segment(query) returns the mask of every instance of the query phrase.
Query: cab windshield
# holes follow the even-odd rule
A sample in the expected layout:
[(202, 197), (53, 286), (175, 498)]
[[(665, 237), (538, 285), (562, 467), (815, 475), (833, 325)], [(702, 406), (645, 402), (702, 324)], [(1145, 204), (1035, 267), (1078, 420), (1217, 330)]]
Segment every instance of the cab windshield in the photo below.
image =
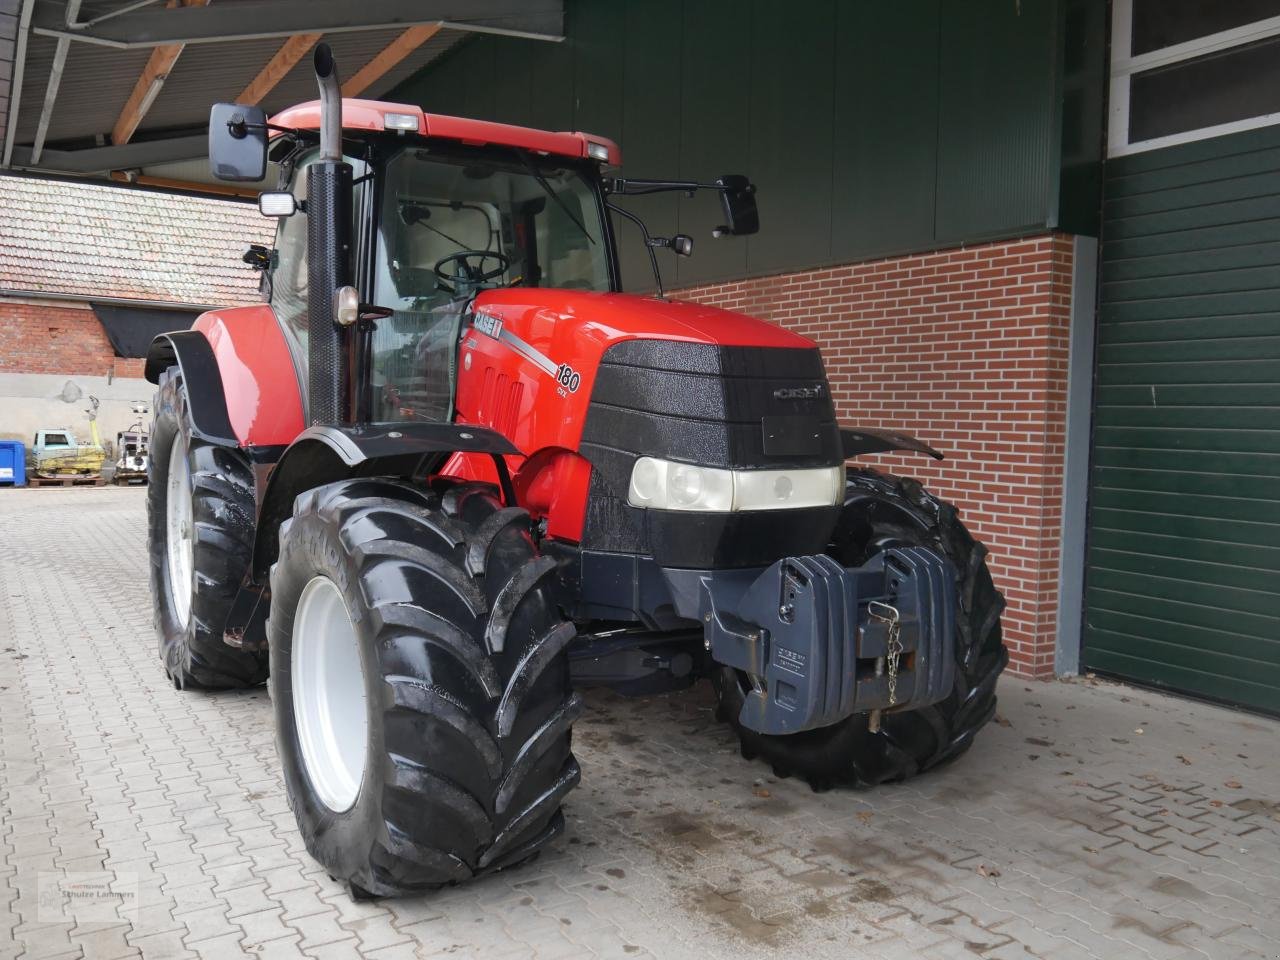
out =
[(378, 419), (451, 420), (462, 314), (476, 292), (497, 287), (543, 287), (607, 292), (613, 285), (597, 190), (576, 167), (514, 150), (471, 154), (407, 148), (388, 162), (383, 176), (374, 269), (374, 303), (394, 313), (378, 323), (372, 340), (374, 385)]
[(576, 170), (511, 149), (509, 161), (491, 156), (455, 157), (410, 148), (390, 160), (385, 171), (379, 225), (376, 291), (378, 305), (398, 309), (419, 309), (425, 304), (443, 304), (456, 295), (468, 295), (468, 267), (479, 273), (492, 273), (478, 286), (522, 286), (608, 291), (611, 283), (606, 246), (601, 227), (600, 212), (593, 186)]

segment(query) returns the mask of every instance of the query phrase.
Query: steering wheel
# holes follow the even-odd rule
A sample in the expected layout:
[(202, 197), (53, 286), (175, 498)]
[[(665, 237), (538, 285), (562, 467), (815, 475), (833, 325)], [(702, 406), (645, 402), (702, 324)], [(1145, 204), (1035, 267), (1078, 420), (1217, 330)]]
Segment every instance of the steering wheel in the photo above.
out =
[[(506, 272), (510, 265), (510, 259), (504, 255), (495, 251), (461, 250), (442, 258), (435, 263), (433, 270), (439, 280), (451, 283), (462, 282), (477, 284), (490, 280)], [(456, 263), (459, 269), (453, 273), (445, 273), (442, 268), (449, 263)], [(484, 271), (483, 266), (486, 260), (497, 261), (498, 267)], [(477, 261), (474, 265), (469, 260), (473, 258)]]

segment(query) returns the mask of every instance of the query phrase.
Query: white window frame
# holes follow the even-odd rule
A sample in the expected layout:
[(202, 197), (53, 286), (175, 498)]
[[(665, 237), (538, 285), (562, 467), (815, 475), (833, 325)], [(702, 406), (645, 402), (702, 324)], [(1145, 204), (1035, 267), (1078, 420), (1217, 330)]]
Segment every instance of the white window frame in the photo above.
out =
[(1132, 75), (1157, 67), (1184, 61), (1209, 53), (1280, 35), (1280, 15), (1135, 56), (1132, 55), (1132, 0), (1112, 0), (1110, 99), (1108, 126), (1108, 157), (1122, 156), (1280, 123), (1280, 113), (1272, 113), (1132, 143), (1128, 142), (1129, 124), (1130, 86)]

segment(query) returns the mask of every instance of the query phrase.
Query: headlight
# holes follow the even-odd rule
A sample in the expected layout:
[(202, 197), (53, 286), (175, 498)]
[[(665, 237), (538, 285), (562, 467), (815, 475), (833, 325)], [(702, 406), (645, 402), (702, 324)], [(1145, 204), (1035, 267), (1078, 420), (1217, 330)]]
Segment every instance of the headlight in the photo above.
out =
[(719, 512), (803, 508), (840, 504), (844, 491), (845, 471), (843, 466), (809, 469), (775, 470), (728, 470), (667, 461), (650, 457), (640, 457), (634, 465), (627, 499), (631, 506), (662, 509)]

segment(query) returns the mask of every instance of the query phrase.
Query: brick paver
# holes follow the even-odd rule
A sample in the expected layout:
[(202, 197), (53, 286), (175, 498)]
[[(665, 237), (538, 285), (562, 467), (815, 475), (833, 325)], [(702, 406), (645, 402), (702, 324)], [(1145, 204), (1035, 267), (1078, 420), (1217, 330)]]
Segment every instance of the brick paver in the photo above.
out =
[[(819, 794), (740, 758), (730, 735), (712, 717), (707, 689), (634, 701), (595, 691), (574, 740), (585, 778), (566, 803), (567, 834), (532, 865), (412, 900), (355, 903), (303, 851), (283, 795), (266, 690), (222, 694), (178, 693), (164, 680), (151, 631), (141, 489), (0, 490), (0, 960), (12, 957), (463, 957), (754, 958), (795, 950), (809, 960), (825, 958), (1280, 958), (1280, 778), (1275, 721), (1109, 684), (1001, 682), (1001, 714), (962, 761), (905, 785)], [(124, 893), (87, 907), (41, 901), (41, 885), (73, 873), (94, 873)]]

